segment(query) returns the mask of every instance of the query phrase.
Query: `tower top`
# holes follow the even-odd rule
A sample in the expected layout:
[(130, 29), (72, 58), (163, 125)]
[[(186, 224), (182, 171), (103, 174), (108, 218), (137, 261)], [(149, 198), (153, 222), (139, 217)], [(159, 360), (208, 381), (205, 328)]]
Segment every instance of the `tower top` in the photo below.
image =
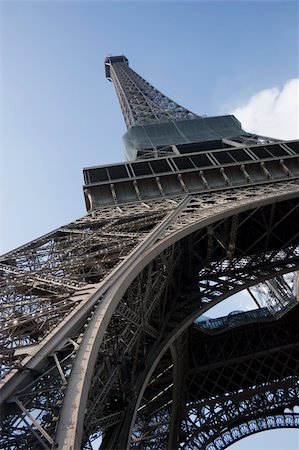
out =
[(129, 65), (128, 59), (123, 55), (117, 56), (108, 56), (105, 60), (105, 70), (107, 79), (113, 82), (120, 104), (127, 128), (129, 129), (135, 126), (154, 124), (158, 124), (173, 121), (195, 119), (200, 117), (178, 104), (163, 94), (133, 70)]
[(112, 64), (117, 63), (123, 63), (129, 65), (129, 61), (128, 60), (124, 55), (119, 55), (121, 56), (109, 56), (105, 58), (105, 66), (106, 78), (110, 81), (112, 81), (111, 77), (110, 68)]
[[(128, 159), (133, 160), (145, 157), (161, 156), (174, 153), (179, 154), (188, 152), (222, 147), (228, 145), (243, 146), (243, 142), (260, 143), (274, 140), (252, 135), (242, 130), (240, 122), (232, 115), (206, 118), (195, 114), (167, 97), (132, 69), (126, 56), (119, 55), (105, 57), (105, 70), (107, 79), (114, 85), (128, 131), (124, 136), (125, 152)], [(223, 140), (230, 141), (224, 144)]]

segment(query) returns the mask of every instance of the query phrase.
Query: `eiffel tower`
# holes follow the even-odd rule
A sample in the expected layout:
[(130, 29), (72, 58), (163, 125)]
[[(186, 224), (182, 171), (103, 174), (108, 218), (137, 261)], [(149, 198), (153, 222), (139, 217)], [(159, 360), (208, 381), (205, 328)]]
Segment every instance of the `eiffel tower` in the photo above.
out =
[[(298, 427), (299, 321), (298, 293), (299, 245), (298, 212), (299, 142), (280, 140), (245, 132), (235, 116), (201, 117), (170, 100), (130, 68), (125, 55), (105, 59), (106, 76), (114, 85), (128, 130), (123, 137), (128, 162), (84, 169), (84, 190), (87, 212), (85, 216), (8, 253), (1, 257), (1, 422), (0, 449), (191, 449), (220, 450), (249, 435), (268, 429)], [(209, 317), (209, 309), (242, 291), (247, 292), (256, 308), (214, 318)]]

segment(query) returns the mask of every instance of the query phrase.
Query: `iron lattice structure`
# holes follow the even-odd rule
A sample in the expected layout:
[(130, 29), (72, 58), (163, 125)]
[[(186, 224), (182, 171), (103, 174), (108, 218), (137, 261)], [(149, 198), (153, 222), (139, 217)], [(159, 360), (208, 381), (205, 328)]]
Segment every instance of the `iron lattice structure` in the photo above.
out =
[(155, 124), (175, 120), (191, 119), (200, 117), (185, 108), (181, 106), (163, 94), (143, 78), (131, 68), (129, 67), (127, 58), (123, 56), (119, 57), (109, 57), (105, 59), (106, 76), (114, 84), (124, 118), (127, 128), (137, 125)]
[[(299, 268), (298, 194), (299, 190), (298, 141), (288, 142), (249, 136), (243, 130), (231, 140), (217, 129), (218, 139), (203, 139), (176, 146), (175, 154), (133, 161), (118, 165), (85, 169), (85, 196), (89, 211), (87, 215), (1, 257), (1, 423), (0, 447), (7, 449), (126, 449), (196, 449), (219, 450), (248, 435), (272, 428), (299, 426), (298, 402), (299, 344), (298, 314), (298, 281), (294, 275)], [(121, 73), (132, 74), (125, 57), (110, 58), (106, 69), (124, 103), (135, 110), (134, 126), (149, 106), (146, 89), (142, 78), (134, 95), (141, 107), (132, 107), (130, 86)], [(210, 308), (247, 288), (260, 309), (212, 320), (202, 318)], [(172, 122), (182, 118), (196, 124), (197, 120), (183, 109), (170, 114)], [(149, 116), (160, 126), (170, 112), (168, 105), (163, 113)], [(198, 124), (197, 137), (202, 131), (202, 124)]]

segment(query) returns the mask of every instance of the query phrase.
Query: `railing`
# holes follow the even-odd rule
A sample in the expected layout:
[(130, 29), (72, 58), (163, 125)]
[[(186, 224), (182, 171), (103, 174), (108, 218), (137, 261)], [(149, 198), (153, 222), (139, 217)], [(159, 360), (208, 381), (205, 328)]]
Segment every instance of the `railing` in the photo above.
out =
[(279, 310), (270, 310), (266, 307), (254, 310), (242, 312), (237, 311), (233, 312), (226, 316), (217, 318), (213, 318), (205, 320), (200, 322), (196, 322), (196, 325), (204, 331), (210, 333), (219, 333), (231, 328), (260, 321), (270, 321), (279, 319), (299, 303), (294, 296), (288, 303)]

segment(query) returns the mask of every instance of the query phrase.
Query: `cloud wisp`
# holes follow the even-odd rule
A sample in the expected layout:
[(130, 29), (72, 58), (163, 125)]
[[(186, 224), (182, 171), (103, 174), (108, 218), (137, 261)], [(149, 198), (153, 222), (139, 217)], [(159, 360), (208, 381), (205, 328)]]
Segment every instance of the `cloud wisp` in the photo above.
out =
[(242, 124), (243, 129), (250, 132), (266, 136), (289, 140), (294, 139), (298, 139), (299, 135), (299, 79), (291, 79), (285, 83), (281, 89), (275, 87), (263, 90), (257, 93), (250, 98), (247, 103), (234, 109), (231, 113), (235, 115)]

